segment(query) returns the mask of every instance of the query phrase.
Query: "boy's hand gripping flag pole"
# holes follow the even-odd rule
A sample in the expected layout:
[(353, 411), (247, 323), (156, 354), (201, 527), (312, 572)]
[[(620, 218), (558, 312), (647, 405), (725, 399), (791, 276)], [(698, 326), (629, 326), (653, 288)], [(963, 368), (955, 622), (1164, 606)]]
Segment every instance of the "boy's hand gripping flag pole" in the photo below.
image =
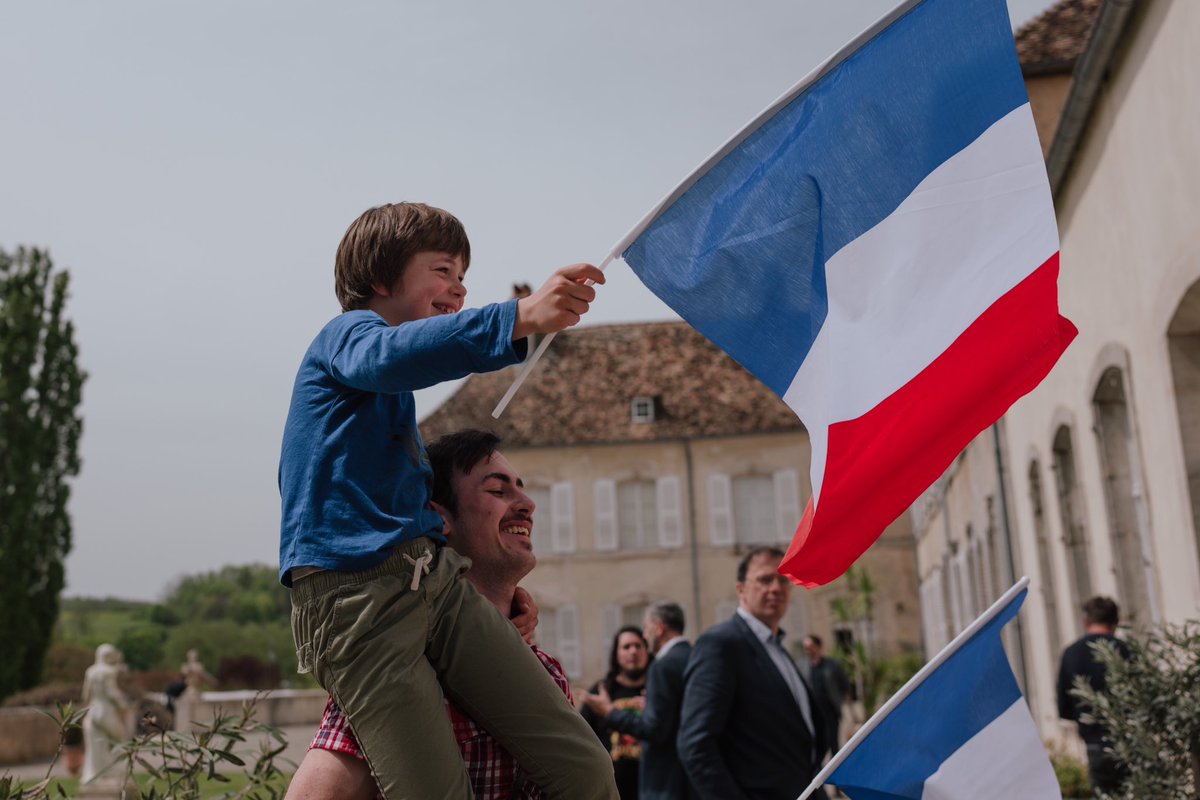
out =
[[(824, 584), (840, 576), (947, 467), (968, 443), (1046, 376), (1077, 332), (1058, 312), (1058, 238), (1051, 193), (1004, 0), (905, 0), (765, 110), (695, 171), (614, 248), (655, 294), (782, 398), (803, 421), (811, 439), (811, 497), (780, 571), (806, 587)], [(544, 342), (517, 381), (523, 380), (548, 342)]]
[(921, 800), (993, 800), (1061, 798), (1061, 790), (1039, 734), (1010, 667), (1001, 638), (1002, 627), (1016, 615), (1028, 591), (1029, 578), (1023, 577), (888, 700), (815, 777), (798, 800), (806, 800), (822, 783), (832, 783), (853, 800), (887, 798)]
[[(544, 337), (531, 356), (527, 358), (517, 376), (492, 412), (493, 418), (498, 419), (529, 375), (555, 336), (555, 333), (550, 333)], [(619, 249), (615, 247), (597, 267), (602, 271), (614, 260)], [(587, 279), (583, 285), (593, 285), (594, 281)]]

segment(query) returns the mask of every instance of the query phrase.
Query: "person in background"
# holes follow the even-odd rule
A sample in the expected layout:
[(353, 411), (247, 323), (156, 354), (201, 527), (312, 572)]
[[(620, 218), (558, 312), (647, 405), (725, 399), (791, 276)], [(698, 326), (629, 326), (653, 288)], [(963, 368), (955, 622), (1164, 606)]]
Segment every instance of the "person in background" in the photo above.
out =
[[(780, 623), (788, 608), (793, 584), (778, 571), (785, 553), (774, 547), (755, 547), (745, 554), (737, 568), (738, 609), (732, 618), (709, 629), (694, 644), (684, 675), (685, 688), (676, 746), (694, 792), (703, 800), (793, 800), (811, 783), (826, 749), (821, 713), (812, 692), (783, 644)], [(813, 800), (827, 796), (818, 789)]]
[(647, 671), (645, 708), (640, 712), (616, 709), (602, 686), (599, 694), (586, 694), (580, 699), (589, 709), (603, 719), (611, 729), (637, 736), (642, 748), (639, 776), (639, 792), (642, 800), (682, 800), (690, 796), (690, 789), (675, 747), (683, 689), (683, 675), (692, 647), (683, 635), (685, 624), (684, 612), (678, 604), (663, 600), (647, 608), (643, 624), (643, 632), (654, 658)]
[(850, 690), (850, 681), (843, 667), (836, 659), (826, 658), (823, 653), (823, 643), (820, 637), (814, 634), (808, 634), (803, 641), (803, 648), (810, 663), (810, 679), (812, 690), (824, 721), (826, 743), (831, 754), (836, 752), (840, 745), (839, 732), (843, 703)]
[(1094, 656), (1092, 643), (1110, 641), (1124, 659), (1129, 659), (1129, 648), (1114, 636), (1119, 620), (1119, 608), (1111, 598), (1096, 595), (1083, 604), (1085, 635), (1066, 648), (1062, 655), (1057, 685), (1057, 698), (1060, 717), (1077, 722), (1080, 737), (1085, 741), (1088, 763), (1089, 780), (1095, 793), (1119, 791), (1124, 778), (1123, 768), (1107, 753), (1103, 727), (1081, 721), (1081, 715), (1089, 709), (1070, 693), (1077, 676), (1083, 676), (1094, 690), (1102, 693), (1106, 688), (1105, 667)]
[[(641, 629), (635, 626), (626, 626), (619, 629), (614, 637), (610, 654), (610, 668), (604, 679), (592, 685), (587, 692), (591, 695), (597, 695), (602, 687), (610, 699), (612, 708), (639, 712), (643, 709), (647, 670), (650, 660), (647, 642)], [(617, 786), (621, 800), (636, 800), (639, 796), (639, 781), (638, 777), (641, 748), (639, 741), (632, 735), (611, 729), (601, 717), (585, 705), (582, 711), (583, 716), (609, 751), (613, 760)]]

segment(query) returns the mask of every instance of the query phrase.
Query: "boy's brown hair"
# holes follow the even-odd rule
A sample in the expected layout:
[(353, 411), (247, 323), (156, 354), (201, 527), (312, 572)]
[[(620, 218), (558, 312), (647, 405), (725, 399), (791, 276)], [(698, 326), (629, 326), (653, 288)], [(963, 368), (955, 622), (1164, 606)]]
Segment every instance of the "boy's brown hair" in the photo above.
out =
[(343, 311), (366, 308), (377, 284), (391, 288), (396, 285), (413, 255), (423, 251), (440, 251), (461, 257), (465, 268), (470, 262), (469, 240), (460, 221), (447, 211), (420, 203), (401, 202), (372, 208), (360, 215), (348, 228), (338, 248), (335, 261), (335, 291)]

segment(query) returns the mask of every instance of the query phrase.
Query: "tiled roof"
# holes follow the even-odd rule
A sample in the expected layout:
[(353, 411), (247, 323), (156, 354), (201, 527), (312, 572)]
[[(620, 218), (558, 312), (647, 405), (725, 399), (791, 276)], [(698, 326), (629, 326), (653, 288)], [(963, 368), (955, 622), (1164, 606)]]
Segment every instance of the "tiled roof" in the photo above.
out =
[(1085, 48), (1103, 0), (1062, 0), (1020, 28), (1016, 34), (1016, 47), (1021, 65), (1026, 74), (1055, 71), (1069, 71)]
[[(500, 419), (493, 420), (490, 412), (516, 376), (518, 367), (469, 377), (454, 394), (420, 424), (425, 441), (467, 427), (490, 429), (503, 437), (507, 446), (554, 446), (705, 437), (725, 435), (804, 430), (799, 420), (776, 395), (684, 322), (606, 325), (575, 329), (559, 333)], [(633, 397), (656, 397), (655, 422), (634, 423), (630, 414)]]

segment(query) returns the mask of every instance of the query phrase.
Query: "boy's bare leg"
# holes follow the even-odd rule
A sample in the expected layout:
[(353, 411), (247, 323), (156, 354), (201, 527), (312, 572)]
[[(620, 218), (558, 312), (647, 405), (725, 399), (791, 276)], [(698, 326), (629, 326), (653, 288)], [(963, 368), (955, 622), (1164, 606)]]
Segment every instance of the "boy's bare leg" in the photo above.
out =
[[(612, 759), (587, 723), (571, 705), (511, 623), (467, 581), (457, 579), (439, 586), (430, 580), (430, 599), (437, 604), (432, 613), (433, 626), (428, 653), (429, 662), (437, 669), (447, 696), (509, 751), (548, 797), (566, 800), (609, 800), (617, 797)], [(457, 566), (442, 575), (456, 574), (463, 557), (446, 547), (438, 556)]]

